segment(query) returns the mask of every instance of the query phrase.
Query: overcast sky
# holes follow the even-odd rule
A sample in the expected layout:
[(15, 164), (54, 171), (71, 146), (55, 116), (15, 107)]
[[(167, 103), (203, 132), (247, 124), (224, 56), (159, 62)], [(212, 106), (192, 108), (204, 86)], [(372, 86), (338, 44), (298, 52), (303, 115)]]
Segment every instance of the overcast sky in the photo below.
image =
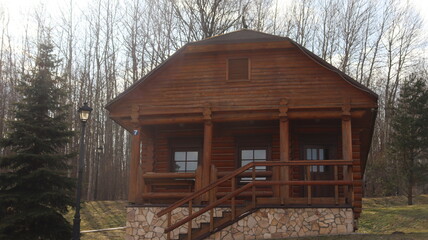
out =
[[(26, 17), (31, 10), (39, 7), (43, 5), (45, 9), (51, 16), (55, 18), (61, 15), (60, 8), (62, 11), (66, 10), (71, 1), (73, 2), (74, 8), (76, 13), (80, 12), (79, 9), (82, 10), (86, 4), (87, 0), (0, 0), (0, 14), (4, 14), (1, 11), (2, 7), (9, 16), (9, 30), (11, 35), (16, 37), (24, 33), (24, 25), (28, 24), (30, 33), (35, 31), (30, 28), (34, 28), (38, 27), (32, 24), (30, 17)], [(419, 11), (424, 20), (424, 26), (426, 36), (428, 31), (428, 0), (400, 0), (403, 1), (408, 1), (414, 6), (417, 11)], [(290, 0), (277, 0), (284, 3), (290, 2)]]

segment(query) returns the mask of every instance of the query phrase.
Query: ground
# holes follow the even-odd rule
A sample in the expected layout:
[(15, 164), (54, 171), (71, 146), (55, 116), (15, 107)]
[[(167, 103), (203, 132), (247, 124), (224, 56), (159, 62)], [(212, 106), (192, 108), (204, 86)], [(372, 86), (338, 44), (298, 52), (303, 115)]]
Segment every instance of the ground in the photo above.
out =
[[(428, 195), (421, 195), (415, 199), (415, 205), (407, 206), (407, 200), (403, 197), (372, 198), (364, 199), (363, 205), (364, 209), (359, 224), (359, 229), (355, 234), (344, 236), (334, 236), (303, 238), (297, 238), (300, 240), (304, 239), (311, 240), (337, 240), (341, 239), (360, 240), (417, 240), (428, 239)], [(118, 227), (125, 226), (125, 220), (126, 216), (125, 211), (126, 201), (96, 201), (84, 203), (81, 211), (82, 219), (81, 231), (87, 230)], [(108, 240), (123, 239), (124, 234), (124, 230), (111, 231), (83, 234), (82, 240)], [(66, 217), (72, 221), (74, 212), (70, 212)]]

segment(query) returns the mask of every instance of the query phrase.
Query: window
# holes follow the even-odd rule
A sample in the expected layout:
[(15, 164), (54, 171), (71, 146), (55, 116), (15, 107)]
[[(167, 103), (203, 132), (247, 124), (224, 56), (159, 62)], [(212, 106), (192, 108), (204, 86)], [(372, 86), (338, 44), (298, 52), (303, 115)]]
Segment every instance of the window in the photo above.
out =
[[(263, 148), (246, 148), (240, 150), (240, 155), (241, 167), (244, 166), (249, 163), (254, 162), (260, 162), (267, 161), (267, 149)], [(256, 171), (266, 171), (266, 166), (256, 166)], [(248, 182), (252, 180), (252, 178), (243, 177), (245, 178), (241, 178), (241, 182)], [(266, 180), (266, 177), (256, 177), (256, 180)], [(247, 172), (251, 172), (253, 170), (248, 168)]]
[(227, 74), (228, 76), (228, 80), (248, 80), (249, 78), (249, 59), (247, 58), (238, 58), (236, 59), (229, 59), (228, 62), (228, 70)]
[[(318, 148), (307, 148), (306, 151), (306, 160), (323, 160), (327, 159), (328, 149)], [(322, 173), (325, 172), (325, 166), (320, 165), (318, 166), (311, 166), (310, 171), (316, 173), (314, 172), (318, 172)]]
[(199, 159), (199, 152), (195, 150), (191, 151), (177, 150), (179, 151), (174, 151), (173, 158), (173, 167), (174, 167), (173, 171), (176, 172), (194, 172), (196, 169), (198, 165)]
[(195, 172), (197, 168), (200, 161), (202, 149), (202, 139), (198, 138), (175, 138), (169, 139), (170, 153), (170, 172)]

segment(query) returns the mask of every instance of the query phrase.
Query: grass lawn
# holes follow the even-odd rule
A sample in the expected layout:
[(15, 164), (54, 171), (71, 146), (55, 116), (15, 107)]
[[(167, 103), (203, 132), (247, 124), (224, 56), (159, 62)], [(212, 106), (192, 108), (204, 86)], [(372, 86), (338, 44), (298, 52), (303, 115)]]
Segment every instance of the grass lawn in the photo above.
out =
[[(82, 204), (81, 213), (81, 231), (87, 230), (91, 230), (108, 228), (121, 227), (125, 226), (126, 215), (126, 211), (125, 207), (127, 203), (126, 201), (92, 201), (90, 202), (86, 202)], [(108, 231), (92, 233), (84, 233), (82, 236), (82, 240), (109, 240), (124, 239), (124, 230), (116, 230), (114, 231)], [(74, 215), (74, 211), (70, 211), (66, 216), (68, 220), (72, 223)]]
[[(311, 237), (303, 238), (290, 238), (288, 239), (327, 240), (337, 240), (341, 239), (360, 240), (423, 240), (428, 239), (428, 195), (422, 195), (415, 198), (415, 204), (411, 206), (407, 206), (407, 201), (405, 197), (367, 198), (363, 200), (363, 212), (359, 222), (359, 229), (355, 234), (338, 236)], [(126, 201), (98, 201), (84, 203), (81, 212), (82, 223), (81, 224), (81, 230), (88, 230), (118, 227), (125, 226), (125, 221), (126, 213), (125, 211)], [(93, 233), (84, 233), (82, 239), (85, 240), (97, 240), (124, 239), (124, 230), (117, 230), (115, 231)], [(67, 217), (72, 222), (74, 212), (70, 212)], [(393, 234), (395, 232), (403, 232)]]

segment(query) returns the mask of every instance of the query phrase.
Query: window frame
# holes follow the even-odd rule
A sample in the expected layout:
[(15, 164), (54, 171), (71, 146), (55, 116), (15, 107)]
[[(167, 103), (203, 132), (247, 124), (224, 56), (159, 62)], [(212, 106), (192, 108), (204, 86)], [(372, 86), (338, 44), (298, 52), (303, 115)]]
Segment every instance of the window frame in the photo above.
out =
[[(237, 169), (243, 166), (242, 163), (242, 150), (265, 150), (266, 152), (266, 160), (264, 161), (271, 161), (271, 148), (272, 138), (271, 136), (267, 136), (263, 135), (265, 136), (242, 136), (237, 138), (236, 141), (236, 169)], [(266, 180), (269, 178), (267, 177), (258, 177), (257, 180)], [(249, 181), (246, 181), (241, 178), (240, 177), (239, 182), (240, 183), (246, 183)], [(263, 170), (258, 170), (261, 171), (269, 171), (269, 167), (265, 167), (267, 168)]]
[[(170, 172), (181, 173), (192, 173), (196, 171), (186, 171), (178, 171), (175, 169), (175, 165), (177, 161), (175, 159), (175, 153), (178, 152), (186, 152), (186, 158), (184, 162), (186, 162), (186, 170), (187, 168), (187, 152), (197, 152), (198, 154), (197, 161), (197, 166), (196, 168), (200, 166), (201, 165), (202, 153), (202, 143), (200, 139), (198, 138), (178, 138), (176, 139), (170, 139), (169, 144), (170, 159), (169, 168)], [(178, 162), (182, 162), (184, 161), (180, 161)]]

